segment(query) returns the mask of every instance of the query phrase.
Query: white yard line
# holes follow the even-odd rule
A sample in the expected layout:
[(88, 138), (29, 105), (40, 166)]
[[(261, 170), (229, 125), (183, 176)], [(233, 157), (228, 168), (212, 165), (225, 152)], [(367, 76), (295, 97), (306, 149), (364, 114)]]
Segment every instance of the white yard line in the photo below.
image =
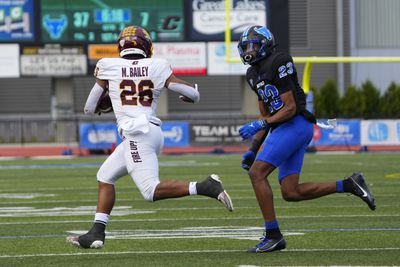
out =
[[(110, 255), (134, 255), (157, 254), (178, 254), (185, 253), (189, 254), (210, 253), (245, 253), (245, 250), (186, 250), (166, 251), (162, 251), (158, 250), (156, 251), (126, 251), (104, 252), (89, 252), (67, 253), (60, 253), (38, 254), (28, 254), (6, 255), (0, 255), (0, 258), (28, 258), (43, 257), (78, 256), (87, 256)], [(300, 252), (337, 252), (360, 251), (396, 251), (400, 250), (400, 247), (385, 247), (381, 248), (336, 248), (326, 249), (322, 248), (308, 249), (290, 249), (282, 250), (283, 253)]]
[[(198, 217), (196, 218), (148, 218), (126, 219), (119, 219), (113, 218), (112, 221), (113, 223), (120, 222), (147, 222), (170, 221), (213, 221), (226, 220), (226, 217)], [(371, 215), (367, 214), (363, 215), (359, 214), (357, 215), (327, 215), (323, 216), (317, 215), (306, 215), (294, 216), (290, 215), (286, 216), (279, 216), (279, 218), (286, 219), (312, 218), (345, 218), (343, 217), (352, 218), (360, 218), (367, 217), (365, 218), (374, 217), (400, 217), (400, 214), (396, 214), (388, 215), (390, 214)], [(0, 222), (0, 225), (21, 225), (44, 224), (63, 224), (82, 223), (86, 223), (90, 220), (59, 220), (61, 221), (53, 220), (42, 220), (40, 221), (35, 221), (7, 222)], [(257, 220), (261, 218), (258, 216), (253, 216), (251, 217), (234, 217), (228, 219), (230, 220)]]
[[(3, 201), (0, 203), (3, 207), (5, 205), (24, 204), (30, 204), (53, 203), (71, 203), (78, 202), (76, 203), (92, 202), (97, 201), (95, 197), (91, 199), (62, 200), (33, 200), (11, 201)], [(50, 197), (52, 198), (61, 196), (58, 194), (39, 194), (33, 195), (36, 193), (27, 193), (1, 194), (0, 192), (0, 198), (9, 199), (30, 199), (40, 197)], [(295, 204), (283, 207), (290, 208), (296, 208), (303, 207), (307, 208), (311, 207), (332, 208), (340, 208), (345, 207), (347, 208), (362, 207), (366, 206), (360, 202), (360, 204), (352, 205), (324, 205), (318, 204), (318, 206), (306, 205), (300, 205)], [(202, 197), (188, 197), (184, 198), (169, 199), (169, 201), (188, 202), (192, 202), (203, 201), (206, 199)], [(144, 201), (144, 199), (140, 197), (135, 198), (119, 198), (118, 201)], [(255, 196), (249, 196), (247, 197), (235, 197), (234, 200), (256, 200)], [(387, 194), (385, 195), (375, 195), (375, 198), (390, 197), (399, 197), (395, 194)], [(86, 195), (97, 195), (97, 192), (90, 192), (88, 193), (83, 193)], [(387, 207), (398, 206), (396, 205), (388, 205), (379, 205), (379, 207)], [(273, 198), (276, 199), (281, 199), (280, 195)], [(119, 192), (119, 194), (123, 194), (123, 192)], [(233, 190), (229, 190), (230, 193)], [(11, 197), (7, 197), (8, 194)]]

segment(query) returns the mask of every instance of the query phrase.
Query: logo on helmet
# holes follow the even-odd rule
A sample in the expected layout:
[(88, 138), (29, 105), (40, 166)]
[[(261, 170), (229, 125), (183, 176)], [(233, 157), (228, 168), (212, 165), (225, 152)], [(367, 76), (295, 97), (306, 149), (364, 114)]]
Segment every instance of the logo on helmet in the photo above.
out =
[(263, 27), (256, 28), (255, 26), (254, 30), (258, 33), (264, 36), (269, 40), (271, 41), (273, 38), (272, 34), (267, 28)]

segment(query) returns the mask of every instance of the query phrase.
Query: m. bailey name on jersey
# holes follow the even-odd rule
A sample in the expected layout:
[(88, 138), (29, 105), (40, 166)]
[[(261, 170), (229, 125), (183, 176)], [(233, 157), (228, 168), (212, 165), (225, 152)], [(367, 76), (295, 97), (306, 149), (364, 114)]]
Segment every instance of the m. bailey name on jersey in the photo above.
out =
[(122, 67), (121, 70), (121, 74), (123, 78), (128, 77), (128, 78), (133, 77), (147, 77), (148, 75), (148, 67), (146, 66), (142, 66), (144, 67), (128, 67), (130, 68)]

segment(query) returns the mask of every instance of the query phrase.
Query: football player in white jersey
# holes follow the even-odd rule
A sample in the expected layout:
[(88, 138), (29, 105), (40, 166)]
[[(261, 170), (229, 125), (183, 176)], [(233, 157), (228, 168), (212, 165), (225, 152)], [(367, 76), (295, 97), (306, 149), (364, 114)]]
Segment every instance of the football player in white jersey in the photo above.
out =
[(218, 175), (212, 174), (201, 182), (188, 182), (176, 180), (160, 181), (159, 176), (158, 155), (163, 145), (163, 135), (160, 127), (161, 121), (156, 115), (158, 98), (163, 90), (167, 88), (178, 93), (181, 100), (188, 102), (197, 103), (200, 98), (197, 86), (175, 77), (168, 62), (164, 59), (152, 58), (153, 47), (149, 34), (143, 28), (136, 26), (128, 26), (121, 32), (118, 41), (118, 47), (121, 58), (104, 58), (98, 61), (95, 71), (96, 82), (89, 95), (84, 110), (85, 114), (93, 114), (98, 112), (98, 104), (107, 90), (116, 117), (118, 128), (123, 140), (101, 166), (97, 174), (98, 186), (99, 186), (97, 207), (93, 226), (88, 233), (80, 236), (70, 236), (66, 238), (70, 244), (85, 248), (100, 248), (104, 246), (105, 238), (105, 229), (115, 201), (115, 192), (114, 183), (121, 177), (129, 173), (145, 200), (154, 201), (170, 198), (176, 198), (191, 195), (201, 195), (217, 199), (224, 204), (229, 211), (233, 210), (232, 201), (223, 187)]

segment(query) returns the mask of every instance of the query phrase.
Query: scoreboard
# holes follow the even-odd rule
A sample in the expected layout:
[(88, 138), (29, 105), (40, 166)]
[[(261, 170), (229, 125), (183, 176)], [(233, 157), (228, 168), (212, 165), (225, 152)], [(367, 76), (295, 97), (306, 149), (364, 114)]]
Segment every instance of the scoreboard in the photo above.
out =
[(130, 1), (124, 0), (41, 0), (41, 25), (42, 41), (48, 43), (115, 43), (121, 30), (127, 26), (134, 25), (140, 26), (146, 29), (150, 34), (153, 41), (184, 41), (184, 13), (183, 0), (134, 0)]
[(34, 5), (33, 0), (9, 0), (7, 1), (0, 1), (0, 41), (13, 42), (20, 41), (27, 42), (35, 40)]

